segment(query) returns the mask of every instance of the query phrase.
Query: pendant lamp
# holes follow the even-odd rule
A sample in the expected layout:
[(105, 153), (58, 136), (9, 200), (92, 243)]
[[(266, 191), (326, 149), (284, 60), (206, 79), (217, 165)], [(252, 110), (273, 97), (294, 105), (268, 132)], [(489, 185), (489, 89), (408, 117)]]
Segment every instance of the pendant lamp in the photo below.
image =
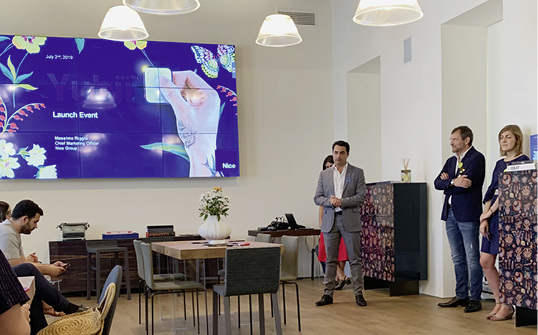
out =
[(419, 5), (417, 0), (359, 0), (359, 4), (353, 19), (355, 23), (367, 26), (394, 26), (413, 22), (418, 20), (424, 15)]
[(197, 0), (123, 0), (123, 4), (139, 12), (142, 12), (150, 14), (165, 15), (171, 15), (184, 14), (192, 12), (196, 10), (200, 7), (200, 2)]
[(279, 14), (273, 14), (266, 17), (261, 27), (258, 35), (256, 41), (258, 45), (270, 47), (283, 47), (295, 45), (301, 43), (302, 39), (294, 22), (289, 15)]
[(105, 16), (98, 34), (99, 37), (110, 40), (119, 41), (132, 41), (146, 39), (149, 35), (140, 17), (136, 11), (125, 6), (121, 5), (110, 8)]

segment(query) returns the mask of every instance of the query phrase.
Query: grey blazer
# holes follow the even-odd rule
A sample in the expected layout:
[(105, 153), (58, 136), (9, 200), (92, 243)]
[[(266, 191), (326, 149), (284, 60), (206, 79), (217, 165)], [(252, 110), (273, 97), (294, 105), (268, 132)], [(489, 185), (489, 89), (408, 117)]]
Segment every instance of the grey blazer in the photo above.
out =
[[(360, 212), (360, 205), (365, 201), (366, 187), (363, 169), (350, 165), (349, 163), (347, 170), (344, 183), (344, 187), (341, 199), (342, 203), (341, 207), (343, 211), (343, 221), (345, 229), (350, 232), (359, 232), (362, 230)], [(330, 202), (330, 196), (335, 194), (334, 180), (333, 175), (334, 171), (333, 167), (322, 171), (319, 177), (314, 199), (315, 205), (324, 206), (321, 230), (323, 232), (329, 232), (332, 228), (334, 220), (334, 208)]]

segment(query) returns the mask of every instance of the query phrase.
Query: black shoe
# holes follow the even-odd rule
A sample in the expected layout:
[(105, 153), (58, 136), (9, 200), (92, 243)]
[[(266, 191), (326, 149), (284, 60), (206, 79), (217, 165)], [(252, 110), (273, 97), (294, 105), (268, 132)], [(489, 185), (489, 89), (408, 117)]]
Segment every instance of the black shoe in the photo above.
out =
[(342, 290), (345, 284), (345, 281), (344, 280), (340, 280), (338, 281), (337, 282), (337, 283), (334, 289), (335, 290)]
[(66, 315), (80, 312), (83, 312), (89, 309), (89, 307), (82, 305), (76, 305), (72, 303), (69, 303), (69, 304), (66, 308), (62, 310)]
[(469, 298), (467, 297), (463, 299), (461, 299), (457, 297), (453, 297), (451, 300), (445, 303), (439, 303), (438, 306), (441, 307), (454, 307), (461, 306), (466, 307), (469, 303)]
[(480, 301), (474, 300), (470, 300), (467, 307), (464, 310), (465, 313), (470, 313), (479, 311), (482, 309), (482, 305)]
[(357, 305), (360, 306), (366, 306), (367, 304), (366, 300), (364, 299), (363, 295), (358, 295), (355, 297)]
[(80, 305), (77, 310), (76, 312), (78, 313), (80, 312), (84, 312), (90, 309), (90, 307), (82, 305)]
[(333, 298), (331, 296), (327, 295), (324, 294), (320, 300), (316, 302), (316, 306), (322, 306), (326, 305), (334, 303), (333, 302)]

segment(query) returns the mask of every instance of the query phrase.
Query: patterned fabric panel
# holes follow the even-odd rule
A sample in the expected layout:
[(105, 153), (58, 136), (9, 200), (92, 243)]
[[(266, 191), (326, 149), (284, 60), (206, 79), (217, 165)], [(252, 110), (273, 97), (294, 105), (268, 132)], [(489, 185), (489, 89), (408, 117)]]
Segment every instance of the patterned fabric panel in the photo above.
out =
[(499, 198), (500, 204), (499, 217), (500, 242), (499, 257), (501, 302), (527, 308), (537, 309), (537, 280), (538, 280), (536, 247), (538, 234), (537, 219), (538, 210), (537, 201), (537, 170), (521, 171), (502, 174), (499, 185)]
[(361, 208), (362, 229), (361, 240), (361, 255), (363, 266), (363, 274), (366, 276), (387, 281), (394, 281), (395, 266), (394, 253), (394, 226), (393, 185), (389, 184), (382, 184), (378, 185), (367, 186), (367, 190), (365, 202)]

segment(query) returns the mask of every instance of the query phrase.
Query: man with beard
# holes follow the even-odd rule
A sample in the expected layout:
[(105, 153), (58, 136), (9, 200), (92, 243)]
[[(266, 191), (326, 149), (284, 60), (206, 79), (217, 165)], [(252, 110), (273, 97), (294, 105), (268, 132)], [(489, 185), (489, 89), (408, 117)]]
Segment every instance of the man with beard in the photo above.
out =
[[(89, 308), (76, 305), (70, 302), (62, 295), (47, 281), (43, 275), (48, 275), (55, 277), (65, 272), (64, 263), (58, 261), (53, 264), (45, 264), (39, 263), (35, 254), (31, 254), (27, 257), (24, 256), (20, 234), (25, 234), (29, 235), (33, 230), (37, 228), (37, 224), (43, 214), (43, 210), (34, 202), (30, 200), (22, 200), (13, 209), (11, 216), (0, 224), (0, 249), (12, 267), (17, 276), (33, 276), (35, 279), (35, 285), (36, 291), (30, 307), (30, 319), (31, 335), (37, 334), (42, 329), (47, 326), (47, 321), (44, 315), (44, 308), (52, 307), (52, 312), (46, 312), (56, 316), (84, 311)], [(60, 313), (54, 311), (60, 311)]]
[(30, 262), (44, 275), (48, 275), (52, 277), (56, 277), (65, 272), (65, 263), (58, 261), (53, 264), (43, 264), (38, 262), (37, 256), (33, 253), (25, 257), (22, 246), (22, 242), (20, 234), (24, 234), (29, 235), (36, 228), (41, 216), (43, 215), (43, 211), (36, 203), (31, 200), (21, 200), (14, 208), (12, 212), (11, 217), (0, 223), (0, 248), (12, 267), (24, 263)]

